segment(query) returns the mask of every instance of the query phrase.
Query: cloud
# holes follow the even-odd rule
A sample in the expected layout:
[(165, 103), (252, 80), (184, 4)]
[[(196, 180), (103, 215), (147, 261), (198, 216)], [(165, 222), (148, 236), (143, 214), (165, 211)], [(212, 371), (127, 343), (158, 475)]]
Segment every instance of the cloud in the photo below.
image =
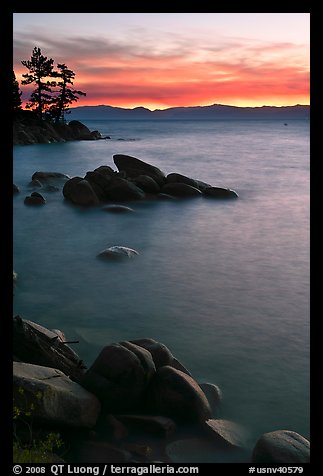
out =
[(217, 37), (214, 42), (173, 33), (157, 37), (141, 28), (129, 32), (121, 39), (98, 36), (86, 37), (48, 37), (46, 31), (16, 33), (14, 44), (14, 68), (19, 81), (19, 74), (27, 71), (21, 64), (21, 60), (30, 58), (33, 47), (38, 45), (45, 56), (53, 57), (56, 63), (63, 62), (76, 72), (75, 87), (87, 92), (87, 96), (79, 100), (78, 104), (101, 103), (118, 105), (156, 103), (172, 106), (180, 105), (207, 104), (226, 101), (230, 103), (247, 98), (260, 101), (275, 97), (308, 97), (309, 93), (309, 64), (308, 52), (304, 46), (286, 42), (260, 43), (249, 39)]

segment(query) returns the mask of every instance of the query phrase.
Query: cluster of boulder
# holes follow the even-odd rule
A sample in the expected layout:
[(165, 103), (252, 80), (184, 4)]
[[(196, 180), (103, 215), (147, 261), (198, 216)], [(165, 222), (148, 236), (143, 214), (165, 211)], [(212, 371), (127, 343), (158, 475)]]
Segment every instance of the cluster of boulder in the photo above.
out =
[(79, 121), (73, 120), (68, 123), (55, 123), (49, 120), (41, 120), (31, 111), (21, 111), (15, 115), (13, 122), (13, 145), (26, 145), (40, 143), (53, 143), (78, 140), (95, 140), (108, 138), (109, 137), (104, 137), (97, 131), (90, 131), (89, 128)]
[[(198, 197), (208, 197), (220, 199), (230, 199), (239, 197), (235, 191), (228, 188), (216, 187), (202, 181), (188, 177), (179, 173), (171, 173), (166, 176), (160, 169), (137, 158), (121, 154), (116, 154), (112, 157), (118, 170), (113, 170), (109, 165), (102, 165), (87, 173), (84, 177), (76, 176), (72, 178), (65, 174), (58, 172), (51, 172), (37, 171), (32, 176), (29, 186), (42, 192), (58, 192), (61, 188), (65, 199), (76, 205), (88, 207), (106, 204), (103, 210), (114, 213), (119, 213), (133, 211), (130, 207), (112, 202), (124, 202), (148, 199), (178, 199)], [(42, 205), (46, 203), (45, 197), (38, 191), (34, 191), (23, 200), (26, 205)], [(13, 183), (13, 195), (21, 192), (17, 185)]]
[(243, 462), (266, 463), (309, 463), (310, 442), (293, 431), (281, 430), (265, 434), (258, 440), (254, 448), (249, 447), (247, 431), (236, 423), (219, 417), (222, 397), (221, 390), (214, 384), (198, 382), (164, 344), (149, 338), (113, 343), (105, 346), (88, 369), (72, 348), (61, 331), (48, 329), (15, 315), (13, 319), (14, 351), (13, 380), (14, 405), (19, 408), (33, 405), (33, 422), (58, 428), (69, 448), (64, 458), (68, 462), (106, 463), (149, 462)]
[(113, 160), (118, 170), (114, 170), (109, 166), (104, 165), (86, 173), (84, 177), (73, 177), (65, 183), (63, 190), (64, 197), (76, 205), (87, 206), (94, 206), (107, 201), (121, 201), (142, 200), (148, 198), (186, 198), (203, 196), (217, 198), (238, 198), (237, 193), (229, 188), (215, 187), (207, 183), (176, 173), (171, 173), (167, 175), (157, 167), (132, 156), (121, 154), (114, 154)]

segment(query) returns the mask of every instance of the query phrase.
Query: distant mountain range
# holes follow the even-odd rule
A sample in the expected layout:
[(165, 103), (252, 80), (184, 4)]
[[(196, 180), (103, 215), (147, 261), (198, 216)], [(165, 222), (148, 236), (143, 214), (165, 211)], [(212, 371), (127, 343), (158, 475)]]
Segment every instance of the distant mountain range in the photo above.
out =
[(138, 107), (131, 109), (111, 106), (107, 105), (87, 106), (81, 106), (69, 109), (71, 112), (68, 117), (68, 120), (89, 120), (94, 119), (101, 120), (156, 120), (203, 120), (244, 119), (248, 120), (257, 119), (278, 119), (283, 121), (295, 119), (309, 119), (310, 115), (310, 106), (306, 105), (284, 106), (240, 107), (225, 105), (216, 104), (207, 106), (175, 107), (162, 110), (158, 109), (152, 110), (142, 107)]

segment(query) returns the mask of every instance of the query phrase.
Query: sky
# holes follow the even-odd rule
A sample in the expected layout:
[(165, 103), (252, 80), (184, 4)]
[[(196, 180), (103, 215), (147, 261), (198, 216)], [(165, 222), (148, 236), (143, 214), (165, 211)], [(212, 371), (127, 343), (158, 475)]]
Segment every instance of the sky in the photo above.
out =
[[(310, 103), (310, 13), (19, 13), (13, 13), (13, 66), (19, 85), (23, 74), (28, 72), (20, 61), (30, 59), (34, 46), (40, 47), (43, 55), (54, 59), (55, 63), (64, 63), (75, 72), (74, 88), (86, 92), (86, 97), (81, 96), (74, 106), (106, 104), (106, 105), (130, 108), (142, 106), (151, 109), (164, 109), (169, 107), (220, 104), (239, 106), (260, 106), (267, 105), (280, 106)], [(20, 86), (25, 101), (34, 87)]]

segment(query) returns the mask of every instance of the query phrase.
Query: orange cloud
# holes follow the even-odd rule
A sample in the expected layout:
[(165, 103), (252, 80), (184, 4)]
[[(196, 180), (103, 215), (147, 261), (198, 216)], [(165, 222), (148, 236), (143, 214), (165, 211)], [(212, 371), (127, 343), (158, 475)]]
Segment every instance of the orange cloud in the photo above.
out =
[[(79, 99), (77, 105), (104, 104), (128, 107), (143, 106), (162, 107), (204, 105), (216, 103), (236, 105), (286, 105), (300, 103), (309, 103), (309, 60), (306, 48), (302, 45), (297, 45), (290, 43), (261, 44), (250, 40), (232, 39), (220, 42), (215, 45), (173, 35), (172, 40), (161, 44), (134, 41), (114, 42), (101, 38), (76, 38), (49, 40), (45, 37), (38, 37), (38, 44), (42, 49), (43, 53), (59, 62), (64, 62), (76, 72), (75, 87), (86, 92), (87, 96)], [(15, 48), (15, 70), (18, 81), (20, 73), (27, 72), (18, 61), (29, 58), (34, 45), (34, 35), (26, 35), (22, 38), (17, 38)], [(30, 89), (24, 88), (24, 99), (30, 93)], [(26, 46), (30, 48), (26, 57)]]

